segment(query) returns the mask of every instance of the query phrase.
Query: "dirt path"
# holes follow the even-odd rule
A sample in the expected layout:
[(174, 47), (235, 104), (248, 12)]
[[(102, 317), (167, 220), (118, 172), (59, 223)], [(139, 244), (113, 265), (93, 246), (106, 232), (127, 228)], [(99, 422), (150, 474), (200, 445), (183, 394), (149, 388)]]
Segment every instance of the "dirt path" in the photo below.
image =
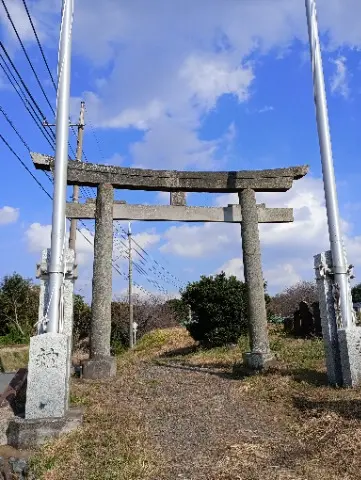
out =
[(230, 479), (245, 478), (241, 476), (223, 476), (223, 472), (229, 471), (229, 455), (231, 450), (241, 444), (259, 444), (274, 439), (277, 431), (281, 436), (280, 427), (268, 412), (259, 409), (242, 400), (239, 391), (240, 382), (220, 373), (209, 373), (202, 371), (182, 368), (173, 364), (159, 366), (145, 361), (137, 371), (133, 382), (128, 383), (127, 399), (141, 412), (143, 424), (147, 431), (149, 440), (157, 451), (157, 456), (162, 466), (161, 471), (154, 480), (177, 480)]

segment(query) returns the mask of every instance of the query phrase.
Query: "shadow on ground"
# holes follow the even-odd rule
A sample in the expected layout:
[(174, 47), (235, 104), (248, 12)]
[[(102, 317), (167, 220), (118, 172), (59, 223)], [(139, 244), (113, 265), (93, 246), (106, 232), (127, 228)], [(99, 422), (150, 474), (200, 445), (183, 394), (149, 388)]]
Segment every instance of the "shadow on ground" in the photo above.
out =
[[(166, 368), (181, 369), (191, 371), (196, 371), (234, 380), (242, 380), (254, 374), (266, 377), (274, 375), (289, 376), (295, 381), (299, 383), (306, 383), (313, 386), (320, 387), (328, 386), (328, 382), (326, 373), (313, 369), (288, 367), (283, 365), (273, 367), (261, 372), (253, 372), (248, 369), (242, 364), (233, 364), (225, 362), (211, 362), (204, 364), (195, 365), (183, 359), (179, 359), (176, 361), (156, 360), (157, 364)], [(178, 355), (167, 355), (161, 357), (162, 359), (171, 358)]]
[(361, 400), (355, 399), (342, 399), (329, 401), (325, 400), (312, 400), (302, 397), (295, 397), (293, 400), (293, 405), (303, 413), (309, 413), (317, 411), (319, 413), (335, 413), (347, 420), (361, 420)]

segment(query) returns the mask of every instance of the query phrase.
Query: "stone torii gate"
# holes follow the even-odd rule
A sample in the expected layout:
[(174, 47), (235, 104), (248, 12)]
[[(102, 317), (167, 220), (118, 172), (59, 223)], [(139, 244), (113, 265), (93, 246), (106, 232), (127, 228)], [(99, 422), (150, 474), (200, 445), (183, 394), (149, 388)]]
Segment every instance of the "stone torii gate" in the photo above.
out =
[[(294, 181), (303, 177), (309, 172), (306, 166), (254, 171), (222, 172), (187, 172), (126, 168), (68, 161), (68, 185), (97, 187), (97, 201), (89, 201), (83, 204), (67, 203), (66, 217), (70, 219), (95, 219), (95, 230), (93, 276), (91, 341), (90, 360), (83, 365), (83, 375), (87, 378), (101, 378), (114, 376), (116, 370), (115, 361), (110, 355), (112, 276), (113, 220), (124, 220), (241, 223), (244, 274), (248, 289), (249, 328), (251, 348), (251, 352), (245, 354), (245, 364), (252, 369), (261, 369), (267, 366), (273, 359), (269, 344), (258, 223), (287, 223), (293, 221), (293, 208), (267, 208), (264, 204), (256, 205), (256, 192), (287, 192), (292, 186)], [(114, 201), (114, 189), (120, 189), (170, 192), (170, 205), (155, 206), (139, 205), (129, 205), (124, 202)], [(239, 205), (229, 205), (225, 207), (186, 207), (186, 192), (237, 193), (239, 197)], [(32, 157), (36, 169), (52, 171), (53, 157), (33, 153)]]

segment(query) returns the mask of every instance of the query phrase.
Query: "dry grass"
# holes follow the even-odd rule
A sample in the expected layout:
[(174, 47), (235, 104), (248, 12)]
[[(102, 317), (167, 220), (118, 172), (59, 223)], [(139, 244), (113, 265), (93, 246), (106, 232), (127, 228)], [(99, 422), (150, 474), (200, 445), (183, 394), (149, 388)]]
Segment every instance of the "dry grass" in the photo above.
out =
[(5, 346), (0, 349), (0, 371), (3, 372), (10, 372), (8, 373), (16, 372), (18, 369), (27, 367), (29, 354), (29, 345), (15, 345), (13, 346)]
[[(228, 446), (215, 462), (217, 474), (207, 477), (211, 480), (238, 480), (275, 479), (311, 480), (315, 479), (338, 480), (361, 479), (361, 390), (336, 389), (328, 387), (325, 374), (322, 342), (318, 340), (299, 340), (286, 338), (278, 328), (271, 328), (272, 348), (279, 360), (277, 367), (266, 373), (248, 377), (239, 377), (234, 385), (236, 395), (257, 411), (266, 412), (279, 428), (271, 439), (258, 432), (252, 439)], [(234, 380), (232, 368), (240, 359), (239, 348), (219, 348), (206, 351), (198, 349), (183, 328), (157, 331), (143, 337), (133, 352), (127, 352), (119, 358), (119, 372), (116, 381), (100, 383), (73, 382), (73, 402), (86, 406), (85, 424), (82, 429), (47, 446), (34, 459), (36, 478), (48, 480), (96, 480), (100, 479), (157, 480), (162, 461), (149, 442), (147, 427), (134, 405), (129, 404), (128, 393), (136, 388), (137, 375), (144, 362), (179, 363), (185, 366), (209, 368), (210, 373), (229, 375)], [(240, 349), (245, 352), (248, 347), (246, 339), (240, 339)]]

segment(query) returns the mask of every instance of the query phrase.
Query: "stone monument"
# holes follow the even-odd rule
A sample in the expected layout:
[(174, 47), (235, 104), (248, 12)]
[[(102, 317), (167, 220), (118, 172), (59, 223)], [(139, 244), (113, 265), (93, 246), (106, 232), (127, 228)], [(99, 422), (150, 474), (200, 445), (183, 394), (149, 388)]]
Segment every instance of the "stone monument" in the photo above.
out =
[[(350, 327), (346, 329), (341, 327), (338, 288), (334, 281), (332, 254), (328, 251), (315, 256), (315, 263), (316, 279), (318, 287), (322, 330), (326, 355), (326, 362), (328, 378), (331, 385), (349, 387), (356, 387), (361, 385), (361, 327), (356, 326), (355, 320)], [(352, 309), (352, 304), (350, 301), (350, 309)]]
[(69, 408), (69, 388), (71, 365), (73, 313), (73, 285), (77, 275), (73, 251), (67, 249), (64, 253), (64, 259), (63, 301), (62, 316), (60, 324), (60, 333), (47, 333), (47, 312), (52, 296), (48, 289), (48, 268), (50, 257), (50, 250), (43, 251), (41, 262), (38, 266), (37, 276), (41, 280), (38, 325), (38, 335), (31, 338), (30, 344), (25, 409), (25, 418), (16, 417), (9, 423), (8, 438), (8, 443), (17, 448), (31, 448), (71, 430), (82, 423), (82, 410)]

